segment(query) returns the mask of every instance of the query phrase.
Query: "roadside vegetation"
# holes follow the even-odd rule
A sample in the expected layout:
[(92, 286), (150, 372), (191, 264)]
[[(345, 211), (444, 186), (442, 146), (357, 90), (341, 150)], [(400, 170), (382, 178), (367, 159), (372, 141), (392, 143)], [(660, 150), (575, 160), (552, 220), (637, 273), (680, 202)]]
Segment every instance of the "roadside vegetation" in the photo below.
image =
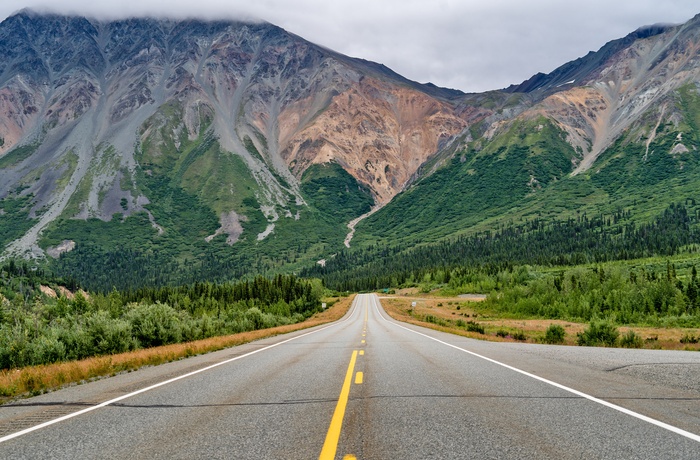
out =
[(124, 292), (113, 291), (107, 294), (74, 292), (59, 283), (64, 280), (51, 280), (44, 272), (30, 270), (27, 265), (11, 262), (0, 268), (0, 369), (11, 369), (120, 353), (147, 348), (299, 323), (320, 311), (324, 289), (319, 280), (302, 280), (290, 275), (279, 275), (271, 279), (260, 277), (245, 281), (225, 284), (199, 283), (178, 287), (143, 288)]
[(25, 395), (34, 395), (68, 385), (81, 383), (104, 377), (112, 376), (122, 372), (130, 372), (144, 366), (152, 366), (222, 349), (277, 335), (312, 327), (340, 319), (348, 310), (355, 296), (327, 299), (330, 306), (325, 310), (315, 314), (303, 322), (266, 329), (258, 330), (182, 343), (137, 350), (113, 355), (100, 356), (74, 361), (25, 367), (11, 370), (0, 370), (0, 403)]
[[(413, 309), (402, 303), (394, 312), (402, 318), (474, 337), (569, 345), (696, 349), (700, 338), (700, 286), (698, 245), (700, 241), (699, 216), (694, 200), (689, 199), (683, 204), (673, 204), (648, 223), (639, 223), (627, 210), (593, 217), (584, 215), (566, 220), (549, 222), (539, 219), (497, 230), (420, 246), (373, 246), (342, 251), (324, 266), (309, 269), (302, 275), (322, 278), (328, 287), (342, 291), (375, 290), (390, 292), (413, 289), (415, 298), (446, 299), (428, 310)], [(481, 301), (467, 304), (456, 297), (462, 294), (480, 294)]]
[(588, 321), (561, 319), (550, 319), (534, 316), (506, 315), (490, 310), (486, 303), (486, 297), (472, 296), (468, 298), (442, 295), (439, 290), (428, 294), (420, 292), (416, 287), (379, 294), (383, 305), (390, 316), (398, 320), (438, 330), (481, 340), (577, 346), (592, 346), (683, 350), (700, 350), (700, 327), (675, 327), (616, 323), (607, 318), (598, 318)]
[[(700, 336), (700, 277), (695, 265), (700, 259), (693, 255), (675, 257), (673, 262), (659, 258), (585, 265), (563, 268), (521, 266), (491, 274), (478, 270), (442, 270), (423, 277), (422, 281), (407, 289), (415, 297), (423, 296), (434, 301), (431, 305), (437, 312), (408, 308), (406, 301), (399, 307), (414, 319), (451, 328), (458, 328), (491, 336), (516, 339), (524, 334), (534, 342), (591, 346), (607, 346), (697, 349)], [(460, 293), (484, 293), (477, 303), (456, 297)], [(666, 335), (663, 331), (673, 331), (672, 338), (659, 342), (658, 337)], [(569, 327), (577, 325), (567, 332), (562, 328), (564, 323)]]

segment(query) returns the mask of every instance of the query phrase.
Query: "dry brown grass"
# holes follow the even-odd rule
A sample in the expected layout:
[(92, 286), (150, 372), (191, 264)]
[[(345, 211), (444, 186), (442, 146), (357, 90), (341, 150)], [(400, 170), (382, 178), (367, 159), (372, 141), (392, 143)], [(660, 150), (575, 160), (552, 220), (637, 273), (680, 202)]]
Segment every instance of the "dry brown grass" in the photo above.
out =
[(33, 395), (56, 389), (69, 384), (73, 384), (113, 375), (121, 372), (135, 370), (143, 366), (160, 364), (196, 355), (215, 351), (261, 339), (304, 329), (338, 320), (348, 311), (354, 296), (340, 299), (329, 308), (301, 323), (207, 339), (191, 342), (151, 348), (113, 355), (90, 358), (78, 361), (28, 367), (20, 369), (0, 371), (0, 404), (20, 396)]
[[(496, 332), (500, 330), (511, 334), (521, 331), (528, 338), (522, 342), (539, 343), (544, 336), (546, 329), (552, 324), (560, 324), (566, 331), (565, 345), (576, 345), (577, 334), (587, 328), (588, 324), (557, 320), (527, 319), (508, 319), (485, 316), (474, 309), (475, 302), (462, 298), (446, 298), (409, 292), (400, 292), (397, 296), (380, 297), (382, 304), (389, 315), (395, 319), (433, 329), (478, 339), (503, 342), (517, 342), (513, 337), (497, 337)], [(684, 335), (700, 336), (700, 329), (637, 327), (624, 327), (619, 327), (620, 336), (633, 329), (645, 342), (644, 348), (675, 350), (700, 350), (700, 344), (686, 344), (679, 342)], [(477, 322), (485, 328), (485, 334), (470, 332), (453, 324), (459, 319)], [(439, 325), (423, 321), (426, 314), (450, 322), (446, 325)], [(412, 302), (416, 302), (416, 308), (411, 307)]]

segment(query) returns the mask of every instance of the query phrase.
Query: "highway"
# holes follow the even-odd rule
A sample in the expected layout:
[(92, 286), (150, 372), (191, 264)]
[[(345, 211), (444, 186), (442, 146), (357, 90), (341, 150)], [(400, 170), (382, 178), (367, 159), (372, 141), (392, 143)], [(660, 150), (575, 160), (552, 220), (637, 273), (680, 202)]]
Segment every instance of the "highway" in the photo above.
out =
[(700, 353), (652, 350), (630, 350), (483, 342), (393, 321), (384, 311), (376, 294), (358, 295), (346, 317), (336, 323), (120, 375), (0, 406), (0, 459), (52, 458), (61, 459), (217, 459), (446, 459), (517, 458), (596, 459), (603, 458), (700, 459)]

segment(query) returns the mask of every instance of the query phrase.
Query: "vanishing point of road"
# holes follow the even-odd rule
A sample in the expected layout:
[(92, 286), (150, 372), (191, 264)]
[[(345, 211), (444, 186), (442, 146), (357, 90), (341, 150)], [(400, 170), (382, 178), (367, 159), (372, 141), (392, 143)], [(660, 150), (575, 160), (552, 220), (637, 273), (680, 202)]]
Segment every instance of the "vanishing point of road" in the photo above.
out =
[(385, 313), (376, 294), (358, 295), (346, 317), (335, 323), (113, 377), (0, 406), (0, 458), (113, 459), (366, 459), (601, 458), (700, 459), (700, 352), (610, 349), (483, 342), (396, 322)]

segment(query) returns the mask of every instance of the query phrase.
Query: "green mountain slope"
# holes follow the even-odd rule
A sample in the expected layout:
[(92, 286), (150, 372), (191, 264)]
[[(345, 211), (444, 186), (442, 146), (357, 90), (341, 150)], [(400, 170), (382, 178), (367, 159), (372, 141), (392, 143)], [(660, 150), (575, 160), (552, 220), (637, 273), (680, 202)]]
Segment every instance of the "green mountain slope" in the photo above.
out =
[(491, 139), (482, 138), (468, 142), (431, 175), (420, 180), (385, 207), (358, 225), (354, 243), (362, 246), (375, 242), (413, 244), (434, 241), (449, 235), (469, 234), (535, 218), (562, 220), (583, 214), (612, 213), (619, 210), (631, 211), (637, 220), (649, 221), (674, 202), (700, 198), (700, 129), (700, 95), (696, 87), (687, 85), (675, 92), (663, 105), (667, 122), (657, 125), (659, 108), (651, 111), (600, 155), (592, 169), (577, 175), (571, 174), (580, 156), (566, 140), (566, 133), (553, 121), (540, 117), (515, 121), (505, 130)]

